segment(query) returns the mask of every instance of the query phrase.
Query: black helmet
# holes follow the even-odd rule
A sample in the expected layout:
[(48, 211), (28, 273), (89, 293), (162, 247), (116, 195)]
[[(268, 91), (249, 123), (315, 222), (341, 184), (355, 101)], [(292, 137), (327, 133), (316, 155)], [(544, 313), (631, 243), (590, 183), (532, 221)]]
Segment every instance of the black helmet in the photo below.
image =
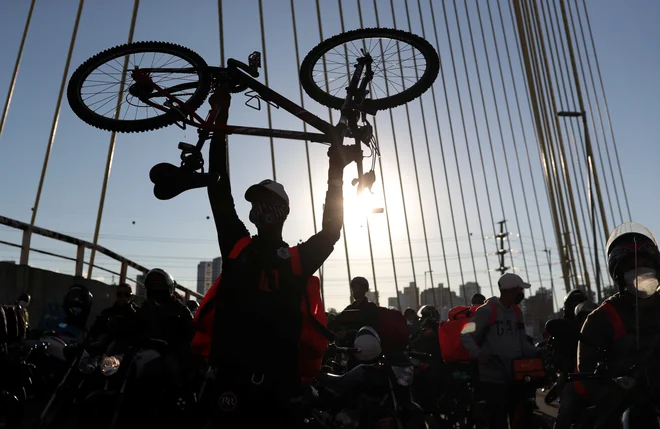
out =
[(620, 290), (625, 287), (625, 283), (624, 274), (632, 262), (634, 265), (634, 258), (642, 259), (644, 267), (653, 269), (660, 274), (660, 254), (657, 241), (651, 231), (647, 228), (639, 223), (629, 222), (618, 226), (612, 233), (609, 238), (606, 246), (606, 250), (608, 263), (608, 271), (611, 277), (619, 287)]
[(159, 268), (154, 268), (147, 273), (144, 280), (144, 284), (146, 291), (147, 299), (159, 301), (165, 299), (170, 299), (174, 293), (175, 289), (175, 282), (172, 276), (164, 270)]
[(565, 296), (564, 303), (565, 308), (567, 304), (577, 305), (578, 304), (587, 301), (587, 298), (582, 290), (578, 289), (573, 289)]
[(73, 285), (65, 294), (63, 302), (63, 309), (65, 314), (65, 318), (68, 323), (81, 327), (85, 326), (93, 304), (93, 295), (87, 288), (81, 285)]
[(407, 318), (414, 318), (417, 316), (416, 313), (413, 308), (408, 307), (408, 308), (405, 309), (403, 315)]
[(420, 309), (417, 314), (419, 318), (427, 320), (429, 319), (438, 320), (440, 319), (440, 315), (439, 312), (435, 306), (431, 305), (425, 305), (420, 308)]
[(598, 305), (590, 301), (586, 301), (579, 304), (575, 307), (574, 313), (576, 318), (582, 315), (586, 316), (599, 307), (598, 306)]

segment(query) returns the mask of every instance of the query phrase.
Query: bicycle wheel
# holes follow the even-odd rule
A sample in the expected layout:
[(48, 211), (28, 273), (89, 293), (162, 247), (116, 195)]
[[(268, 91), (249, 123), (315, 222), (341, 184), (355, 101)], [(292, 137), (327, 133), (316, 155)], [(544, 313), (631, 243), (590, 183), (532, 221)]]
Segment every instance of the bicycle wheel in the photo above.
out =
[[(168, 99), (148, 84), (135, 82), (131, 76), (131, 71), (139, 68), (149, 75), (153, 82), (194, 110), (200, 107), (210, 91), (211, 77), (209, 69), (203, 58), (188, 48), (165, 42), (138, 42), (122, 45), (103, 51), (84, 62), (72, 75), (68, 85), (67, 96), (71, 108), (78, 117), (91, 126), (110, 131), (123, 132), (141, 132), (158, 129), (172, 124), (181, 119), (180, 114), (172, 109), (165, 111), (156, 108), (164, 105)], [(126, 58), (128, 58), (128, 66), (123, 93), (119, 93), (121, 79)], [(117, 116), (117, 108), (121, 109)]]
[(366, 28), (346, 32), (332, 37), (322, 42), (310, 51), (303, 61), (300, 70), (300, 80), (304, 89), (311, 98), (322, 104), (339, 110), (344, 102), (344, 91), (349, 85), (355, 60), (362, 55), (362, 49), (371, 55), (373, 59), (372, 69), (374, 76), (370, 86), (369, 98), (364, 100), (363, 105), (366, 109), (384, 110), (404, 104), (422, 95), (434, 83), (439, 71), (439, 59), (437, 53), (431, 44), (422, 38), (409, 32), (386, 28)]

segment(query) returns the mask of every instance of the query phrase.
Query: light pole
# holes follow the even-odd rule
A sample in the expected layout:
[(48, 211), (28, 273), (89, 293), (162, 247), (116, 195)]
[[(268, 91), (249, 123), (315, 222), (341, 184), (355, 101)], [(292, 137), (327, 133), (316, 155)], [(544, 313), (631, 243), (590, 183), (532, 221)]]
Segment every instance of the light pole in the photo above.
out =
[(552, 273), (551, 253), (551, 249), (547, 248), (542, 251), (547, 254), (549, 269), (551, 284), (551, 288), (557, 310), (559, 311), (559, 306), (554, 285), (554, 279)]
[(595, 182), (593, 154), (588, 127), (586, 112), (561, 111), (556, 114), (560, 117), (576, 118), (581, 117), (583, 123), (585, 139), (585, 147), (587, 159), (588, 175), (588, 188), (589, 202), (591, 214), (591, 223), (593, 239), (595, 272), (595, 278), (598, 302), (601, 302), (600, 269), (598, 250), (596, 226), (596, 213), (594, 195), (593, 189)]

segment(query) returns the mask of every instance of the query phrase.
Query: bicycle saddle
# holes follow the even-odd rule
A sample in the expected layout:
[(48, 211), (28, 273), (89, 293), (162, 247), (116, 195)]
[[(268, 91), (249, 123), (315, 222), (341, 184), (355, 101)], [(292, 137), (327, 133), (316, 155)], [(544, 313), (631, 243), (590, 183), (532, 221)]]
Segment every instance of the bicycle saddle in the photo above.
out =
[(154, 184), (154, 194), (157, 199), (162, 200), (168, 200), (175, 197), (183, 192), (191, 189), (200, 188), (208, 186), (213, 180), (217, 180), (217, 175), (209, 173), (199, 173), (187, 170), (169, 163), (161, 163), (154, 166), (150, 171), (150, 179)]

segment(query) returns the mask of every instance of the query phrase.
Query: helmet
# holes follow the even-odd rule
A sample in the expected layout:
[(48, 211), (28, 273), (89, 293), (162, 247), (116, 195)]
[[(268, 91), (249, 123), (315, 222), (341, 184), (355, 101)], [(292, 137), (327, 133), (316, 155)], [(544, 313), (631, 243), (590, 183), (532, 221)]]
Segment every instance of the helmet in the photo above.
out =
[(585, 315), (585, 316), (589, 314), (593, 311), (598, 308), (598, 305), (590, 301), (586, 301), (577, 305), (574, 311), (576, 318), (581, 314)]
[(573, 289), (565, 296), (564, 303), (564, 307), (568, 304), (572, 304), (576, 305), (583, 302), (587, 300), (587, 299), (582, 290), (578, 289)]
[(411, 318), (416, 317), (416, 312), (411, 308), (409, 307), (405, 309), (403, 315), (407, 318)]
[(420, 309), (417, 314), (419, 318), (424, 319), (432, 319), (439, 320), (440, 316), (439, 312), (435, 306), (429, 305), (425, 305), (420, 308)]
[(93, 302), (93, 295), (88, 289), (81, 285), (73, 285), (65, 294), (63, 301), (63, 308), (67, 322), (78, 327), (85, 327)]
[(175, 290), (175, 282), (171, 275), (164, 270), (159, 268), (154, 268), (147, 273), (144, 280), (144, 284), (146, 291), (147, 299), (154, 299), (158, 301), (163, 298), (168, 298), (172, 296)]
[(372, 328), (367, 326), (361, 328), (356, 335), (354, 342), (354, 347), (360, 349), (360, 353), (356, 354), (356, 359), (362, 361), (370, 361), (376, 359), (381, 355), (382, 351), (380, 338), (377, 332)]
[(645, 267), (653, 269), (660, 273), (660, 253), (658, 249), (658, 243), (651, 231), (647, 228), (639, 223), (629, 222), (618, 226), (612, 233), (609, 238), (606, 246), (606, 250), (608, 265), (608, 271), (611, 277), (619, 287), (620, 290), (625, 287), (624, 273), (626, 269), (626, 265), (622, 262), (628, 262), (632, 258), (643, 258)]

